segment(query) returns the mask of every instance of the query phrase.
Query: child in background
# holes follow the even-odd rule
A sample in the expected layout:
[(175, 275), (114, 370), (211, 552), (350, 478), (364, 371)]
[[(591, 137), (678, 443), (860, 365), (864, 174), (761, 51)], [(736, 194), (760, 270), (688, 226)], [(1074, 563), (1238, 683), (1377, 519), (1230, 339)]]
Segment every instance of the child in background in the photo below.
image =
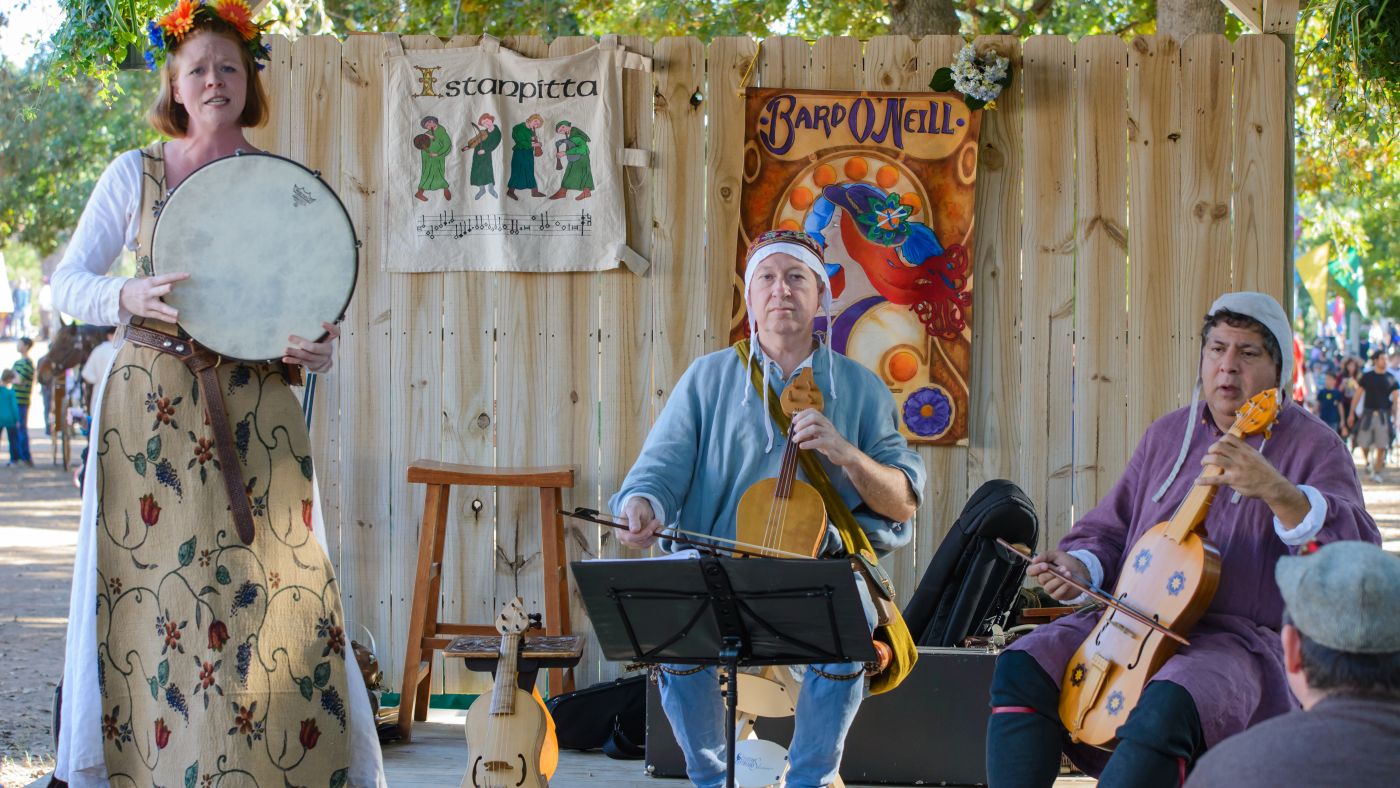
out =
[(1326, 373), (1324, 377), (1326, 386), (1317, 392), (1316, 397), (1318, 417), (1341, 436), (1346, 439), (1348, 431), (1342, 417), (1346, 401), (1344, 392), (1339, 388), (1337, 376), (1331, 373)]
[(10, 369), (5, 369), (0, 375), (0, 430), (6, 437), (9, 443), (10, 459), (6, 467), (13, 466), (20, 461), (18, 442), (19, 411), (15, 394), (11, 387), (14, 381), (18, 379), (17, 373)]

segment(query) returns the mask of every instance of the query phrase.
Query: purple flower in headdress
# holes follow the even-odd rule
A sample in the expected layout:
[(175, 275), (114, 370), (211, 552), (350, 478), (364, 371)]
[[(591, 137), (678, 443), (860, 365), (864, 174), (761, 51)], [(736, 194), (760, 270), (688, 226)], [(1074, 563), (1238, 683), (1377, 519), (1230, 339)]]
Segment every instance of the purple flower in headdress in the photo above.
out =
[(903, 408), (904, 423), (914, 434), (925, 437), (936, 436), (946, 431), (952, 420), (952, 403), (943, 391), (932, 387), (925, 387), (914, 392), (906, 401)]

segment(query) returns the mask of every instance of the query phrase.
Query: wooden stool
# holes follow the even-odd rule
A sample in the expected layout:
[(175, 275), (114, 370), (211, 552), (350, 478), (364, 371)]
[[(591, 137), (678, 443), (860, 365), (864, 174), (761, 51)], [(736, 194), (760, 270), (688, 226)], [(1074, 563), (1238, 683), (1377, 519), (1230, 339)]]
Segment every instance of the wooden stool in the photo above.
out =
[[(574, 467), (504, 468), (459, 465), (419, 459), (408, 467), (407, 481), (428, 485), (418, 545), (418, 560), (401, 687), (398, 726), (402, 741), (410, 741), (413, 722), (427, 719), (434, 651), (446, 648), (458, 635), (497, 635), (494, 626), (438, 622), (438, 613), (446, 524), (452, 486), (535, 487), (539, 489), (541, 534), (545, 592), (544, 613), (545, 634), (553, 636), (571, 634), (562, 516), (557, 513), (562, 505), (561, 488), (574, 486)], [(550, 670), (550, 693), (570, 691), (574, 688), (573, 670), (555, 669)]]

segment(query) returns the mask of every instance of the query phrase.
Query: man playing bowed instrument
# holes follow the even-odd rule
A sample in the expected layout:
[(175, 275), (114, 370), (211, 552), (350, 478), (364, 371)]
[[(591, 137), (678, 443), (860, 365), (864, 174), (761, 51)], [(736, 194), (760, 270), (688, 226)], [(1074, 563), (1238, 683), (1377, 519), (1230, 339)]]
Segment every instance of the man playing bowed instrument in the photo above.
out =
[[(1061, 680), (1070, 657), (1098, 623), (1098, 611), (1080, 612), (1034, 630), (999, 657), (992, 685), (987, 747), (989, 786), (1050, 786), (1057, 775), (1062, 750), (1105, 786), (1178, 786), (1201, 753), (1227, 737), (1293, 708), (1279, 637), (1284, 605), (1274, 578), (1274, 562), (1312, 541), (1362, 540), (1379, 543), (1379, 530), (1365, 508), (1351, 456), (1337, 434), (1285, 396), (1270, 436), (1242, 440), (1226, 434), (1240, 408), (1254, 395), (1292, 380), (1292, 332), (1276, 300), (1261, 293), (1229, 293), (1216, 300), (1205, 319), (1197, 385), (1191, 406), (1161, 417), (1148, 428), (1122, 476), (1100, 504), (1078, 521), (1059, 545), (1030, 566), (1030, 572), (1057, 600), (1072, 601), (1079, 593), (1048, 570), (1052, 567), (1111, 590), (1136, 557), (1124, 554), (1149, 528), (1168, 519), (1196, 483), (1223, 487), (1205, 520), (1206, 537), (1220, 549), (1220, 582), (1208, 610), (1188, 636), (1192, 643), (1166, 660), (1117, 731), (1118, 745), (1112, 753), (1069, 743), (1058, 713)], [(1224, 469), (1219, 476), (1198, 478), (1193, 469), (1210, 463)]]
[[(913, 516), (926, 478), (923, 463), (898, 432), (894, 402), (886, 386), (869, 370), (813, 340), (814, 320), (820, 307), (830, 314), (831, 294), (820, 246), (805, 233), (777, 231), (762, 234), (749, 248), (745, 272), (745, 294), (752, 340), (751, 355), (763, 368), (764, 394), (755, 391), (748, 367), (731, 348), (697, 359), (682, 376), (610, 507), (626, 516), (629, 528), (619, 539), (628, 547), (648, 548), (664, 526), (732, 539), (736, 531), (736, 508), (743, 493), (752, 483), (778, 475), (783, 435), (775, 435), (767, 400), (791, 384), (803, 369), (810, 368), (826, 404), (826, 414), (809, 408), (793, 417), (794, 439), (801, 448), (817, 452), (820, 463), (878, 553), (886, 553), (911, 541)], [(823, 786), (836, 778), (846, 733), (863, 696), (862, 665), (856, 663), (809, 666), (798, 701), (787, 786)], [(662, 702), (686, 758), (688, 776), (699, 787), (723, 785), (725, 774), (724, 716), (714, 667), (699, 670), (663, 669), (660, 682)], [(838, 555), (842, 542), (829, 523), (821, 554)], [(874, 609), (862, 584), (858, 584), (870, 620)]]

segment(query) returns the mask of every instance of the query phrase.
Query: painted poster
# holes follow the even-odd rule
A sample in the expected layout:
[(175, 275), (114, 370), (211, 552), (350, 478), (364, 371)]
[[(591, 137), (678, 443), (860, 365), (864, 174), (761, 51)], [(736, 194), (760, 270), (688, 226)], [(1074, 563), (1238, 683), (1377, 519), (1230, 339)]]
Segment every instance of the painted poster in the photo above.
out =
[(640, 274), (649, 262), (627, 246), (623, 166), (646, 164), (645, 152), (623, 149), (622, 74), (624, 67), (648, 69), (650, 62), (617, 46), (615, 37), (605, 37), (597, 46), (572, 56), (532, 59), (503, 48), (498, 40), (486, 36), (477, 47), (403, 51), (402, 46), (390, 46), (385, 96), (387, 213), (383, 253), (385, 270), (405, 272), (458, 271), (548, 272), (605, 270), (623, 264)]
[(830, 332), (833, 349), (863, 363), (887, 384), (897, 404), (901, 431), (914, 444), (963, 445), (967, 443), (972, 293), (973, 208), (981, 112), (970, 111), (960, 94), (805, 91), (768, 88), (747, 90), (743, 186), (730, 341), (740, 339), (747, 329), (742, 292), (744, 254), (750, 239), (769, 229), (805, 230), (823, 245), (834, 299), (832, 326), (819, 316), (817, 329)]

